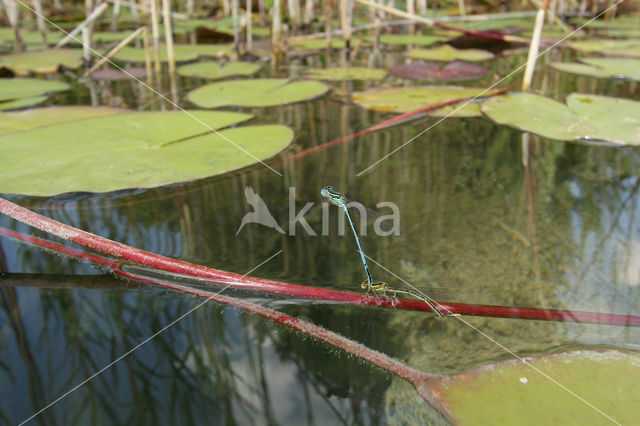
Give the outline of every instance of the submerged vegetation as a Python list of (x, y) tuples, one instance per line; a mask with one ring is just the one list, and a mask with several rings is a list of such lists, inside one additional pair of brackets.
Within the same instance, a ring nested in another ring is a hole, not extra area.
[[(640, 18), (634, 4), (590, 2), (494, 3), (463, 0), (388, 2), (364, 0), (185, 0), (32, 1), (4, 0), (0, 39), (0, 347), (0, 420), (11, 424), (29, 420), (70, 424), (106, 421), (112, 423), (313, 423), (484, 424), (492, 422), (632, 422), (640, 414), (633, 388), (640, 378), (636, 349), (640, 343), (640, 229), (637, 225), (640, 181)], [(402, 214), (400, 233), (367, 235), (367, 211), (352, 218), (344, 193)], [(432, 299), (410, 283), (436, 286)], [(344, 214), (355, 239), (343, 235)], [(341, 209), (320, 205), (322, 195)], [(61, 285), (53, 275), (68, 277)]]

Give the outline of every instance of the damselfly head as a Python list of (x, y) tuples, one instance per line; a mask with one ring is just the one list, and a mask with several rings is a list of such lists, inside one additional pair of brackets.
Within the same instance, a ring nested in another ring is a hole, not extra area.
[(328, 192), (333, 191), (333, 189), (332, 185), (328, 185), (321, 190), (321, 195), (326, 197), (330, 193)]

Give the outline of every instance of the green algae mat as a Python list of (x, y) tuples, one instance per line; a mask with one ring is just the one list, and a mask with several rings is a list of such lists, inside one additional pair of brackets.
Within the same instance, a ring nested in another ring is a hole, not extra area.
[[(286, 147), (293, 139), (293, 131), (284, 125), (271, 125), (228, 127), (250, 119), (252, 115), (229, 112), (196, 111), (180, 112), (139, 112), (84, 119), (21, 131), (16, 131), (0, 136), (0, 155), (5, 165), (0, 170), (0, 193), (10, 193), (45, 196), (74, 191), (93, 192), (104, 192), (130, 188), (148, 188), (208, 177), (250, 165), (274, 155)], [(208, 127), (220, 130), (219, 134), (211, 133)]]

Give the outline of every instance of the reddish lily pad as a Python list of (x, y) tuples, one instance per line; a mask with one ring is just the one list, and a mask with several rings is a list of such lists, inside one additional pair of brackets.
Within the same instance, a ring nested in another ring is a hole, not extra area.
[(421, 62), (410, 64), (397, 66), (391, 69), (390, 73), (399, 77), (408, 78), (423, 81), (460, 81), (477, 79), (485, 76), (489, 70), (485, 67), (461, 61), (457, 61), (444, 65), (440, 63), (428, 62)]
[(138, 79), (144, 79), (146, 76), (146, 72), (145, 68), (139, 67), (126, 67), (123, 71), (115, 69), (108, 68), (94, 71), (88, 76), (91, 78), (97, 80), (109, 81), (128, 80), (133, 78)]
[(500, 362), (439, 380), (429, 380), (428, 387), (449, 413), (455, 424), (612, 424), (634, 424), (640, 417), (640, 355), (635, 352), (605, 351), (577, 351), (529, 359), (525, 363), (519, 360)]

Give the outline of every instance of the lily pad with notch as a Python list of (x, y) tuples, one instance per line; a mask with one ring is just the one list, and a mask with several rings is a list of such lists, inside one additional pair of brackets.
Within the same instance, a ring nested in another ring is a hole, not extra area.
[(131, 111), (126, 109), (102, 106), (54, 106), (0, 114), (0, 135), (15, 131), (22, 131), (44, 126), (83, 119), (126, 113)]
[(429, 62), (421, 62), (396, 66), (390, 70), (390, 74), (400, 77), (413, 79), (423, 81), (461, 81), (477, 79), (485, 76), (490, 71), (482, 66), (460, 61), (455, 61), (445, 65), (441, 63)]
[(328, 86), (320, 82), (312, 80), (292, 81), (285, 79), (249, 79), (247, 80), (237, 80), (208, 84), (192, 91), (187, 94), (187, 99), (195, 105), (202, 108), (214, 108), (226, 106), (255, 107), (263, 107), (288, 104), (312, 99), (322, 96), (329, 90)]
[(48, 94), (55, 92), (68, 90), (70, 86), (63, 82), (26, 78), (15, 78), (11, 79), (0, 79), (0, 110), (4, 110), (17, 109), (37, 104), (42, 102), (48, 98)]
[[(44, 196), (74, 191), (103, 192), (132, 188), (148, 188), (203, 178), (237, 169), (271, 157), (286, 147), (293, 139), (293, 130), (283, 125), (244, 126), (233, 128), (227, 127), (251, 119), (251, 115), (232, 112), (219, 112), (191, 110), (186, 115), (183, 111), (160, 112), (136, 112), (96, 118), (91, 118), (6, 134), (0, 137), (0, 156), (6, 165), (0, 170), (0, 192)], [(212, 133), (209, 128), (220, 129), (218, 133)]]
[(567, 105), (543, 96), (530, 93), (513, 93), (502, 96), (495, 97), (484, 102), (481, 108), (483, 113), (496, 122), (540, 135), (551, 139), (569, 141), (583, 140), (588, 141), (602, 141), (617, 144), (640, 145), (640, 102), (626, 99), (587, 94), (574, 93), (568, 96)]
[(232, 76), (248, 76), (256, 73), (262, 68), (262, 64), (258, 63), (253, 63), (234, 61), (222, 64), (208, 61), (210, 62), (201, 62), (185, 65), (178, 68), (177, 71), (179, 75), (187, 77), (193, 77), (209, 79), (221, 79)]

